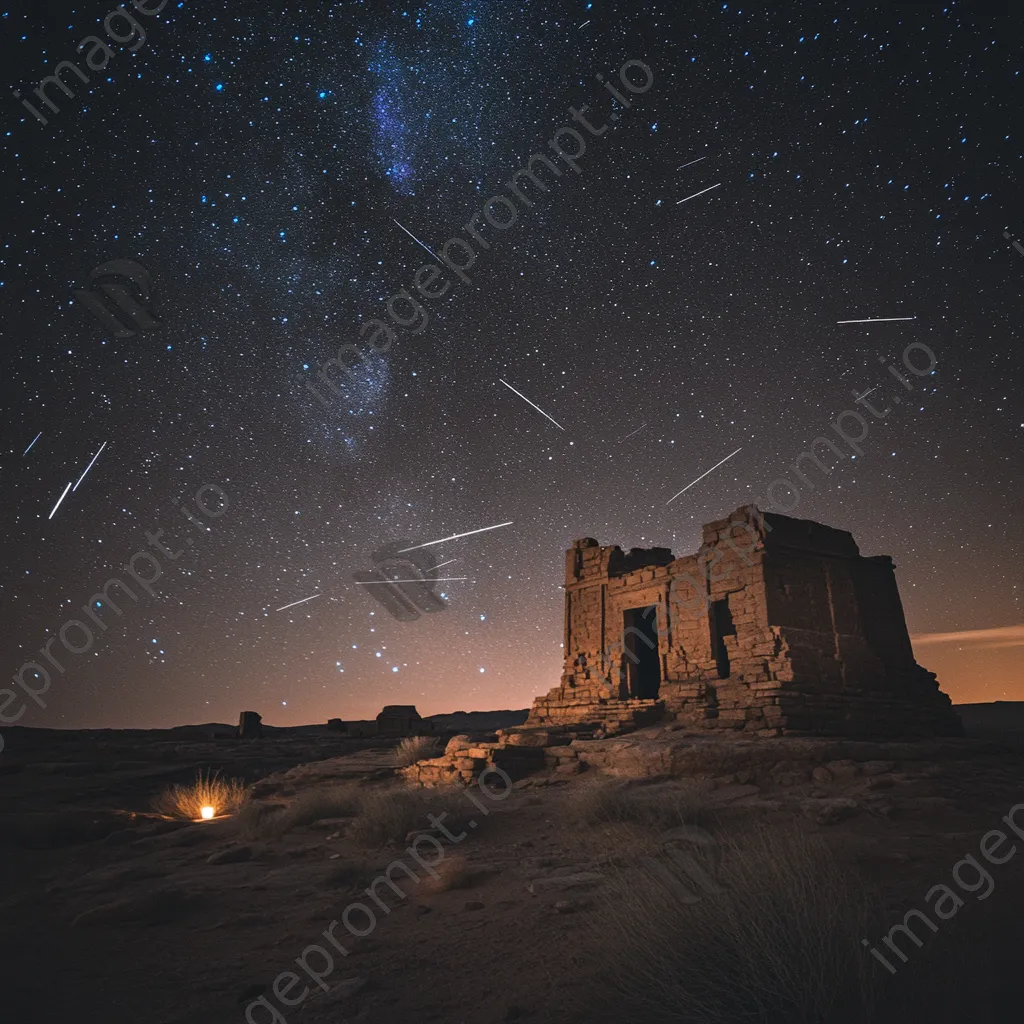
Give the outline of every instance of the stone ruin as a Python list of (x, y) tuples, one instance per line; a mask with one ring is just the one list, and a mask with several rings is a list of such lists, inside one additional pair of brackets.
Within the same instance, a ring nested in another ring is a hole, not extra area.
[(333, 730), (344, 733), (350, 738), (367, 738), (398, 739), (411, 736), (430, 735), (434, 733), (434, 722), (421, 717), (414, 705), (386, 705), (374, 720), (343, 721), (339, 718), (330, 719), (327, 724)]
[(850, 532), (749, 507), (703, 527), (703, 543), (697, 553), (677, 558), (666, 548), (620, 550), (588, 538), (576, 541), (566, 554), (563, 672), (560, 685), (535, 701), (525, 726), (482, 739), (457, 735), (443, 756), (403, 769), (408, 779), (427, 785), (469, 780), (490, 764), (500, 767), (515, 779), (542, 768), (568, 773), (580, 770), (578, 741), (607, 738), (654, 722), (675, 719), (677, 728), (755, 737), (803, 736), (872, 739), (963, 735), (963, 726), (933, 674), (915, 662), (890, 556), (862, 557)]
[(692, 728), (737, 730), (760, 736), (796, 735), (870, 738), (962, 735), (962, 724), (933, 675), (915, 662), (890, 556), (862, 557), (850, 532), (749, 507), (703, 527), (703, 543), (697, 553), (677, 558), (666, 548), (623, 550), (583, 538), (566, 552), (564, 669), (560, 685), (536, 700), (526, 725), (539, 726), (598, 721), (614, 730), (670, 715)]

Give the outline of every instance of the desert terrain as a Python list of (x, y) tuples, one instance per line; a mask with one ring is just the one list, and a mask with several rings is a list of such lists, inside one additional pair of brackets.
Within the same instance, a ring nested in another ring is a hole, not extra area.
[[(1012, 723), (1021, 708), (1008, 704), (997, 717), (987, 706), (960, 708), (971, 737), (884, 743), (827, 740), (734, 740), (657, 724), (620, 737), (577, 741), (575, 763), (530, 773), (509, 786), (491, 777), (487, 790), (413, 787), (401, 776), (394, 742), (338, 738), (322, 728), (271, 730), (255, 741), (214, 738), (220, 726), (128, 733), (12, 730), (0, 801), (0, 832), (5, 870), (0, 925), (6, 1018), (29, 1024), (69, 1019), (117, 1024), (214, 1024), (269, 1020), (549, 1024), (599, 1020), (1007, 1020), (1020, 1007), (1024, 858), (987, 864), (978, 843), (993, 828), (1020, 840), (1001, 819), (1024, 798), (1024, 734)], [(210, 821), (176, 821), (151, 812), (155, 796), (209, 769), (250, 786), (246, 807)], [(933, 932), (920, 926), (921, 947), (898, 936), (905, 964), (878, 942), (938, 884), (950, 885), (963, 904)], [(386, 911), (365, 892), (398, 859), (415, 870), (393, 874), (402, 896), (385, 885), (374, 888)], [(345, 953), (324, 939), (325, 930), (359, 902), (376, 913), (373, 927), (358, 909), (331, 933)], [(959, 889), (950, 873), (967, 853), (988, 870), (989, 883), (962, 866)], [(516, 712), (477, 720), (479, 735), (517, 723)], [(894, 975), (866, 953), (863, 937), (889, 956)]]

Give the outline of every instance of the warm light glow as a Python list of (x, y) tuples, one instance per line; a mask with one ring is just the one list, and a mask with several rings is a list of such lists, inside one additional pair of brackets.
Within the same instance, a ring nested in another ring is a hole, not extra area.
[(214, 818), (215, 814), (215, 808), (211, 806), (203, 806), (200, 812), (202, 820), (209, 820)]

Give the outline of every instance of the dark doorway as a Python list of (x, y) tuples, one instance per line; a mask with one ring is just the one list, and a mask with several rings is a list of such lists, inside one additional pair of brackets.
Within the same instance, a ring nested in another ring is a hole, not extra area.
[(629, 609), (624, 612), (623, 640), (628, 697), (642, 699), (657, 699), (660, 686), (660, 660), (658, 648), (657, 619), (657, 605), (652, 605), (644, 608)]
[(711, 614), (711, 629), (713, 650), (717, 665), (718, 677), (724, 679), (729, 677), (731, 670), (730, 662), (724, 638), (728, 636), (736, 636), (736, 630), (727, 598), (712, 603)]

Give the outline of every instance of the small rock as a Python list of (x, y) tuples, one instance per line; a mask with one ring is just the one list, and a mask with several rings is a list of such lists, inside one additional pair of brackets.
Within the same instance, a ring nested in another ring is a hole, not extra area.
[(842, 759), (828, 762), (827, 766), (828, 770), (837, 778), (851, 778), (857, 776), (860, 771), (860, 767), (856, 762), (851, 759)]
[(893, 771), (895, 767), (894, 762), (877, 760), (865, 762), (861, 766), (861, 773), (867, 776), (875, 776), (885, 774)]
[(440, 839), (442, 835), (441, 831), (436, 828), (427, 828), (425, 829), (419, 829), (408, 832), (405, 838), (405, 842), (411, 844), (417, 838), (421, 836), (426, 836)]
[(119, 846), (133, 841), (139, 837), (139, 831), (135, 829), (122, 829), (109, 833), (104, 840), (104, 845), (109, 846)]
[(576, 905), (571, 900), (559, 900), (552, 906), (556, 913), (563, 914), (569, 913), (574, 910)]
[(467, 911), (475, 911), (484, 909), (485, 905), (482, 901), (466, 901), (463, 906), (463, 909)]
[(603, 876), (595, 872), (584, 872), (573, 875), (564, 875), (533, 880), (527, 887), (528, 891), (534, 895), (549, 891), (562, 891), (575, 888), (587, 888), (603, 881)]
[(823, 784), (831, 782), (833, 779), (833, 774), (828, 768), (822, 765), (819, 765), (814, 768), (812, 772), (812, 776), (815, 781)]
[(215, 865), (237, 863), (249, 860), (253, 857), (252, 846), (240, 844), (226, 847), (213, 853), (207, 858), (206, 863)]
[(368, 979), (361, 977), (355, 977), (340, 981), (327, 992), (318, 991), (314, 996), (310, 998), (310, 1002), (320, 1006), (333, 1005), (345, 1001), (358, 993), (368, 985)]
[(832, 799), (812, 799), (804, 800), (801, 804), (803, 811), (810, 816), (814, 817), (819, 825), (832, 825), (851, 817), (860, 811), (860, 805), (854, 800), (847, 798), (836, 798)]
[(869, 777), (867, 781), (867, 788), (870, 790), (886, 789), (894, 786), (894, 780), (891, 775), (876, 775), (878, 776)]

